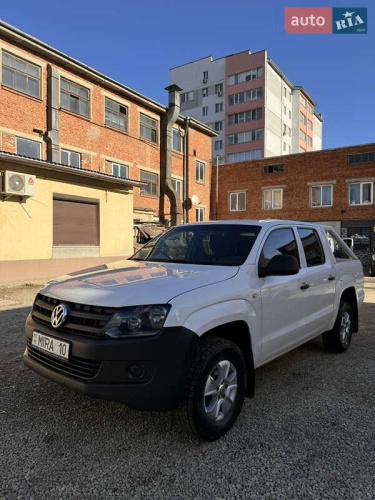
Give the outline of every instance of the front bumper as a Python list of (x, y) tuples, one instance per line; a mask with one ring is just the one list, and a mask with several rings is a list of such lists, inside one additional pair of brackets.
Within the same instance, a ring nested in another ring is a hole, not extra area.
[[(25, 365), (40, 375), (73, 390), (90, 396), (123, 402), (129, 407), (139, 410), (167, 410), (176, 407), (182, 398), (183, 382), (188, 360), (188, 355), (191, 344), (196, 337), (194, 333), (184, 328), (163, 328), (157, 335), (152, 337), (125, 339), (102, 339), (66, 334), (37, 322), (29, 315), (27, 319), (25, 329), (27, 340), (27, 345), (23, 358)], [(69, 360), (61, 360), (32, 346), (31, 342), (33, 331), (70, 343)]]

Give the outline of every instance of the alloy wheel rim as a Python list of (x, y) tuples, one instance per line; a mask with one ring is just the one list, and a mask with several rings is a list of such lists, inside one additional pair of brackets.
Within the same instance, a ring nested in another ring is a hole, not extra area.
[(340, 337), (341, 343), (343, 347), (347, 347), (349, 343), (350, 339), (351, 323), (351, 319), (349, 313), (345, 311), (343, 315), (342, 314), (340, 329)]
[(204, 409), (207, 416), (211, 421), (217, 422), (223, 420), (233, 406), (236, 398), (238, 386), (237, 379), (237, 372), (233, 364), (228, 360), (222, 360), (215, 365), (208, 376), (204, 389), (203, 400)]

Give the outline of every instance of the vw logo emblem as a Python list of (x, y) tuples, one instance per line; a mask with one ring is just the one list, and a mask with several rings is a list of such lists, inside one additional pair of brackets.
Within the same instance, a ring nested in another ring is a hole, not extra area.
[(66, 305), (64, 304), (60, 304), (54, 308), (51, 315), (51, 324), (54, 328), (58, 328), (63, 324), (67, 317), (68, 313), (68, 309)]

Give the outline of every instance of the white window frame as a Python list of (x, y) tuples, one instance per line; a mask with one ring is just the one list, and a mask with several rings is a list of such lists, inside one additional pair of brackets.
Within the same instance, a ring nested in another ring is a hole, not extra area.
[(207, 116), (208, 114), (208, 106), (203, 106), (202, 109), (202, 116)]
[(179, 194), (180, 200), (184, 199), (183, 198), (183, 183), (181, 179), (172, 178), (171, 181), (172, 181), (172, 185), (175, 191)]
[(196, 160), (196, 182), (199, 183), (203, 184), (205, 181), (205, 163), (198, 160)]
[(215, 140), (214, 147), (215, 151), (222, 150), (223, 148), (223, 141), (221, 140)]
[[(332, 207), (333, 205), (333, 184), (321, 184), (319, 185), (311, 185), (310, 188), (310, 207), (313, 208), (319, 208)], [(330, 188), (330, 203), (328, 204), (323, 203), (323, 188)], [(319, 188), (320, 192), (320, 205), (319, 203), (313, 204), (313, 190), (314, 190)]]
[[(81, 154), (77, 152), (69, 150), (62, 148), (61, 151), (61, 163), (65, 165), (70, 166), (75, 168), (81, 168)], [(78, 167), (77, 166), (73, 164), (72, 159), (74, 157), (78, 157)], [(63, 153), (67, 155), (67, 161), (68, 162), (64, 163), (63, 158)]]
[(230, 212), (245, 211), (246, 211), (246, 191), (241, 191), (237, 192), (230, 192), (228, 198), (228, 207)]
[[(263, 190), (263, 209), (266, 210), (279, 210), (283, 208), (283, 188), (266, 188), (264, 189)], [(277, 193), (281, 193), (281, 197), (280, 206), (275, 206), (275, 196)], [(271, 196), (270, 207), (266, 207), (266, 203), (270, 202), (264, 198), (266, 198), (266, 193), (271, 193)]]
[(196, 218), (196, 222), (204, 222), (205, 220), (205, 208), (203, 207), (196, 207), (195, 210)]
[[(119, 178), (125, 179), (129, 178), (129, 169), (128, 165), (123, 164), (116, 162), (112, 162), (112, 175)], [(115, 174), (115, 170), (117, 170), (117, 174)], [(123, 171), (124, 175), (120, 175)]]
[(175, 129), (173, 129), (172, 143), (172, 147), (173, 151), (182, 152), (183, 152), (183, 145), (182, 136), (179, 130)]
[[(366, 206), (374, 204), (373, 203), (373, 181), (355, 181), (348, 183), (348, 202), (350, 206), (358, 206), (362, 205)], [(352, 203), (350, 194), (351, 188), (351, 187), (355, 185), (359, 185), (360, 187), (360, 202), (358, 203)], [(370, 201), (368, 202), (363, 202), (363, 189), (364, 185), (370, 185)]]
[[(27, 139), (26, 139), (22, 137), (16, 137), (16, 154), (32, 158), (38, 159), (42, 159), (41, 154), (41, 144), (40, 142)], [(26, 146), (26, 143), (32, 143), (33, 145), (37, 145), (39, 149), (39, 155), (36, 157), (25, 155), (24, 154), (19, 152), (19, 149), (21, 145), (20, 143), (19, 145), (19, 141), (24, 143)]]

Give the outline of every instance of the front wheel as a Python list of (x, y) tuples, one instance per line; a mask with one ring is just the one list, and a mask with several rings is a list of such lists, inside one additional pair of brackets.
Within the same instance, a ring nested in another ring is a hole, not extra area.
[(353, 328), (353, 311), (351, 306), (347, 301), (342, 301), (339, 310), (333, 329), (323, 333), (322, 339), (326, 349), (332, 352), (339, 353), (345, 352), (349, 348), (352, 336)]
[(245, 362), (241, 351), (236, 344), (228, 340), (216, 337), (209, 337), (199, 341), (195, 348), (192, 356), (190, 368), (186, 383), (184, 398), (180, 408), (180, 416), (183, 423), (189, 430), (202, 439), (209, 441), (213, 441), (224, 435), (234, 424), (242, 408), (246, 390), (246, 373)]

